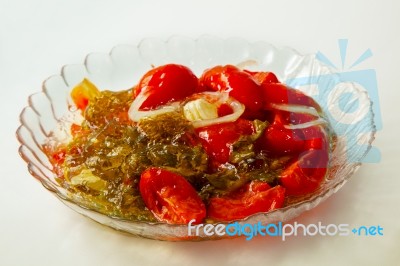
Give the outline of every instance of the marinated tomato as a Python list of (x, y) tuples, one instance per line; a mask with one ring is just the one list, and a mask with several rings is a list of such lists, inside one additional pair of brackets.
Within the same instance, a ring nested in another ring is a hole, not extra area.
[(199, 82), (198, 91), (219, 91), (226, 92), (246, 106), (249, 111), (259, 111), (262, 107), (263, 104), (262, 99), (262, 90), (260, 84), (248, 73), (232, 65), (225, 66), (217, 66), (205, 71), (200, 78)]
[(134, 91), (135, 97), (143, 93), (147, 98), (140, 107), (140, 109), (154, 109), (161, 105), (164, 105), (170, 102), (182, 100), (191, 95), (196, 91), (198, 83), (198, 79), (192, 72), (190, 69), (184, 66), (175, 64), (170, 64), (158, 67), (151, 70), (144, 75), (137, 86)]
[(201, 223), (206, 216), (206, 207), (194, 188), (192, 186), (184, 177), (169, 171), (162, 168), (156, 168), (152, 167), (142, 172), (140, 180), (140, 191), (147, 208), (156, 216), (158, 220), (176, 224), (188, 224), (192, 219), (196, 223)]
[(285, 199), (285, 188), (279, 185), (271, 188), (267, 183), (256, 181), (252, 181), (233, 193), (230, 194), (224, 197), (215, 197), (210, 199), (208, 209), (208, 215), (210, 219), (217, 221), (229, 221), (242, 219), (259, 212), (268, 212), (282, 207)]

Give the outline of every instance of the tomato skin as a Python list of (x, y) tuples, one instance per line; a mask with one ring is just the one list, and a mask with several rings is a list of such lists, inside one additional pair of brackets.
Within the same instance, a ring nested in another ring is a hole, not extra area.
[(275, 74), (272, 72), (265, 72), (259, 71), (261, 72), (256, 72), (245, 70), (244, 71), (248, 73), (256, 80), (262, 85), (266, 85), (270, 83), (279, 83), (279, 81)]
[(245, 218), (253, 214), (260, 212), (268, 212), (283, 206), (285, 197), (285, 188), (279, 185), (271, 188), (267, 183), (259, 181), (252, 181), (251, 183), (247, 184), (242, 188), (235, 192), (225, 197), (215, 197), (210, 199), (208, 210), (208, 218), (219, 221), (230, 221)]
[(196, 129), (196, 133), (198, 134), (200, 141), (211, 160), (219, 164), (223, 164), (229, 161), (230, 155), (232, 151), (232, 147), (233, 143), (239, 139), (241, 135), (251, 135), (254, 131), (253, 124), (251, 121), (243, 119), (238, 119), (237, 121), (228, 123), (218, 124), (213, 125)]
[(172, 224), (187, 224), (194, 219), (194, 224), (201, 223), (206, 216), (206, 208), (203, 202), (189, 182), (183, 177), (177, 174), (161, 168), (151, 167), (142, 172), (139, 184), (139, 189), (146, 206), (154, 215), (158, 220)]
[(285, 128), (283, 124), (286, 124), (285, 117), (280, 112), (276, 112), (274, 118), (273, 122), (268, 126), (261, 137), (257, 141), (257, 146), (262, 150), (267, 151), (273, 155), (278, 156), (293, 154), (297, 154), (303, 150), (305, 145), (303, 133), (301, 130), (294, 130)]
[(229, 73), (230, 73), (238, 71), (238, 68), (232, 65), (228, 65), (224, 66), (219, 65), (204, 71), (199, 80), (199, 86), (197, 90), (197, 92), (202, 92), (211, 90), (212, 91), (224, 91), (228, 89), (227, 86), (227, 80), (223, 80), (227, 78)]
[(306, 95), (302, 92), (296, 89), (290, 88), (285, 85), (281, 83), (264, 83), (262, 86), (263, 99), (264, 103), (264, 109), (269, 110), (273, 109), (273, 104), (289, 104), (309, 106), (315, 108), (319, 112), (321, 111), (321, 107), (318, 104), (314, 99)]
[(249, 73), (242, 71), (236, 67), (231, 65), (224, 66), (219, 66), (206, 70), (199, 79), (199, 83), (198, 92), (209, 91), (225, 91), (229, 92), (229, 95), (245, 105), (246, 109), (252, 112), (255, 112), (261, 110), (263, 105), (262, 100), (262, 92), (261, 87), (258, 83)]
[(308, 149), (326, 151), (328, 150), (329, 143), (327, 134), (325, 130), (322, 126), (314, 126), (303, 129), (303, 133), (305, 142), (305, 147)]
[(280, 184), (287, 189), (287, 194), (296, 196), (303, 195), (314, 192), (319, 187), (325, 176), (327, 171), (329, 160), (329, 147), (327, 134), (322, 126), (312, 126), (302, 130), (304, 138), (304, 151), (299, 156), (294, 158), (282, 172), (279, 179)]
[(218, 108), (218, 117), (222, 117), (233, 113), (233, 111), (230, 105), (225, 103), (223, 104), (221, 104)]
[(326, 151), (316, 150), (310, 150), (303, 153), (299, 158), (295, 158), (284, 171), (280, 174), (279, 182), (282, 186), (286, 188), (287, 195), (298, 196), (305, 195), (314, 192), (320, 185), (324, 178), (327, 171), (328, 158), (328, 154)]
[(170, 102), (182, 100), (191, 95), (197, 90), (198, 83), (198, 79), (190, 69), (182, 65), (174, 64), (167, 64), (153, 69), (147, 72), (142, 78), (134, 91), (134, 98), (143, 91), (148, 97), (143, 103), (139, 109), (143, 110), (155, 109), (159, 106), (164, 105)]
[(303, 113), (289, 112), (284, 112), (284, 120), (286, 123), (287, 124), (291, 124), (296, 125), (310, 122), (318, 119), (320, 117), (312, 115)]
[(278, 156), (291, 154), (295, 154), (299, 152), (303, 149), (304, 143), (300, 135), (300, 131), (294, 130), (290, 130), (283, 127), (283, 125), (273, 124), (267, 128), (264, 134), (259, 141), (261, 149), (270, 152), (274, 155)]

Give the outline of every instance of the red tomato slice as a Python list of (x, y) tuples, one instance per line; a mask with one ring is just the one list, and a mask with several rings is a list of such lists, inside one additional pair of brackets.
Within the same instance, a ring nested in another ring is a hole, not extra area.
[(175, 64), (168, 64), (153, 69), (145, 74), (140, 81), (134, 92), (135, 97), (144, 90), (144, 92), (148, 97), (143, 103), (140, 108), (142, 110), (154, 109), (170, 102), (182, 100), (191, 95), (196, 91), (198, 84), (198, 80), (197, 78), (190, 69), (184, 66)]
[(141, 175), (139, 186), (140, 192), (147, 208), (151, 211), (158, 220), (173, 224), (187, 224), (194, 219), (195, 223), (201, 223), (206, 215), (206, 209), (204, 204), (193, 187), (191, 185), (185, 178), (179, 175), (161, 168), (152, 167), (144, 171)]
[(329, 161), (329, 157), (328, 153), (329, 149), (328, 137), (327, 134), (322, 126), (312, 126), (302, 130), (304, 141), (304, 152), (292, 160), (282, 173), (280, 177), (280, 182), (287, 190), (287, 195), (303, 195), (314, 192), (318, 188), (326, 174)]
[(304, 139), (303, 132), (298, 129), (294, 130), (285, 128), (283, 124), (286, 124), (285, 117), (283, 117), (281, 112), (276, 112), (274, 117), (274, 121), (267, 128), (261, 137), (257, 141), (257, 146), (262, 150), (268, 151), (273, 155), (279, 156), (284, 155), (293, 154), (297, 154), (303, 150), (305, 144)]
[(286, 188), (287, 195), (292, 195), (296, 196), (305, 195), (314, 192), (320, 185), (324, 178), (327, 171), (328, 157), (327, 151), (319, 150), (310, 150), (303, 153), (299, 158), (295, 158), (289, 165), (281, 174), (279, 180), (280, 184)]
[(314, 99), (306, 95), (302, 92), (296, 89), (290, 88), (283, 84), (279, 83), (264, 83), (262, 87), (264, 105), (264, 109), (268, 110), (272, 109), (271, 104), (289, 104), (309, 106), (315, 108), (319, 112), (321, 111), (321, 107), (318, 104)]
[(291, 124), (293, 125), (297, 125), (313, 121), (318, 119), (320, 117), (318, 116), (317, 116), (305, 113), (284, 111), (272, 110), (273, 111), (269, 111), (273, 114), (273, 118), (275, 118), (276, 114), (279, 114), (282, 124), (286, 124), (287, 125)]
[(267, 212), (282, 207), (284, 202), (285, 194), (285, 188), (279, 185), (272, 188), (265, 182), (257, 181), (253, 181), (250, 183), (245, 185), (244, 187), (228, 196), (211, 198), (208, 207), (208, 217), (215, 220), (222, 221), (230, 221), (245, 218), (253, 214), (260, 212)]
[(253, 112), (261, 110), (263, 105), (262, 100), (262, 92), (261, 87), (255, 79), (250, 74), (243, 71), (232, 65), (227, 65), (225, 66), (219, 66), (206, 70), (199, 79), (199, 83), (198, 92), (209, 91), (226, 91), (234, 98), (246, 106), (249, 111)]
[(327, 134), (325, 130), (322, 126), (314, 126), (303, 129), (303, 133), (305, 142), (305, 148), (309, 150), (312, 149), (316, 150), (327, 151), (328, 149), (329, 143)]
[(215, 161), (221, 164), (228, 162), (230, 155), (232, 151), (232, 145), (239, 139), (241, 135), (251, 135), (254, 131), (253, 124), (251, 121), (243, 119), (238, 119), (237, 121), (228, 123), (218, 124), (213, 125), (196, 129), (196, 133), (199, 135), (200, 141), (209, 157), (210, 157), (212, 161)]
[(218, 108), (218, 117), (222, 117), (233, 113), (233, 111), (232, 107), (228, 104), (224, 103), (226, 104), (221, 104)]

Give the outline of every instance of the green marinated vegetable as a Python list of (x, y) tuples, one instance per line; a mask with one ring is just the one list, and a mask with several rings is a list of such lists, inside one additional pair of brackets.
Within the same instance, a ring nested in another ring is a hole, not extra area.
[(59, 181), (72, 192), (92, 203), (102, 212), (123, 218), (153, 221), (153, 216), (145, 207), (138, 189), (138, 184), (141, 173), (150, 166), (158, 166), (183, 175), (191, 182), (196, 183), (196, 179), (200, 179), (208, 167), (208, 158), (200, 144), (190, 145), (195, 133), (190, 123), (177, 111), (143, 119), (137, 124), (131, 123), (126, 115), (132, 97), (129, 91), (118, 92), (102, 91), (90, 102), (84, 114), (84, 120), (81, 130), (68, 145), (63, 167), (64, 171)]
[(64, 161), (60, 167), (62, 171), (58, 181), (71, 192), (74, 198), (79, 199), (86, 205), (108, 215), (130, 219), (149, 221), (155, 221), (154, 217), (146, 207), (140, 194), (138, 186), (141, 173), (150, 167), (161, 167), (181, 175), (187, 179), (198, 192), (203, 201), (207, 202), (209, 198), (215, 196), (226, 195), (238, 189), (251, 180), (258, 180), (270, 183), (274, 183), (285, 160), (284, 158), (274, 160), (255, 152), (254, 143), (264, 131), (269, 123), (256, 120), (252, 121), (254, 132), (249, 135), (240, 136), (232, 145), (233, 149), (229, 161), (221, 166), (219, 170), (215, 172), (209, 171), (209, 157), (197, 138), (196, 132), (192, 125), (180, 111), (166, 113), (141, 119), (137, 124), (129, 120), (127, 113), (132, 102), (132, 91), (128, 90), (119, 92), (104, 91), (96, 92), (83, 113), (84, 121), (66, 148)]

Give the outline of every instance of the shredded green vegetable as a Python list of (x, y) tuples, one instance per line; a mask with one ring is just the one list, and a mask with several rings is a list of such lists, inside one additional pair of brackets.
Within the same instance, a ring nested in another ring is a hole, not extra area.
[(141, 173), (150, 166), (162, 167), (182, 175), (192, 184), (206, 204), (211, 196), (227, 194), (238, 189), (250, 180), (261, 180), (271, 184), (275, 182), (285, 162), (286, 158), (272, 159), (255, 151), (254, 143), (263, 133), (269, 122), (253, 121), (255, 131), (252, 135), (244, 136), (234, 143), (229, 162), (219, 167), (218, 171), (209, 173), (209, 159), (201, 144), (195, 140), (197, 136), (191, 123), (178, 111), (145, 118), (138, 123), (134, 123), (129, 120), (127, 113), (132, 102), (132, 92), (129, 90), (120, 92), (102, 91), (90, 102), (84, 113), (84, 121), (79, 132), (75, 134), (73, 139), (66, 148), (65, 159), (61, 166), (62, 174), (58, 179), (61, 185), (70, 191), (74, 198), (82, 199), (86, 206), (97, 210), (108, 215), (128, 219), (148, 221), (155, 221), (154, 215), (145, 207), (138, 188)]

